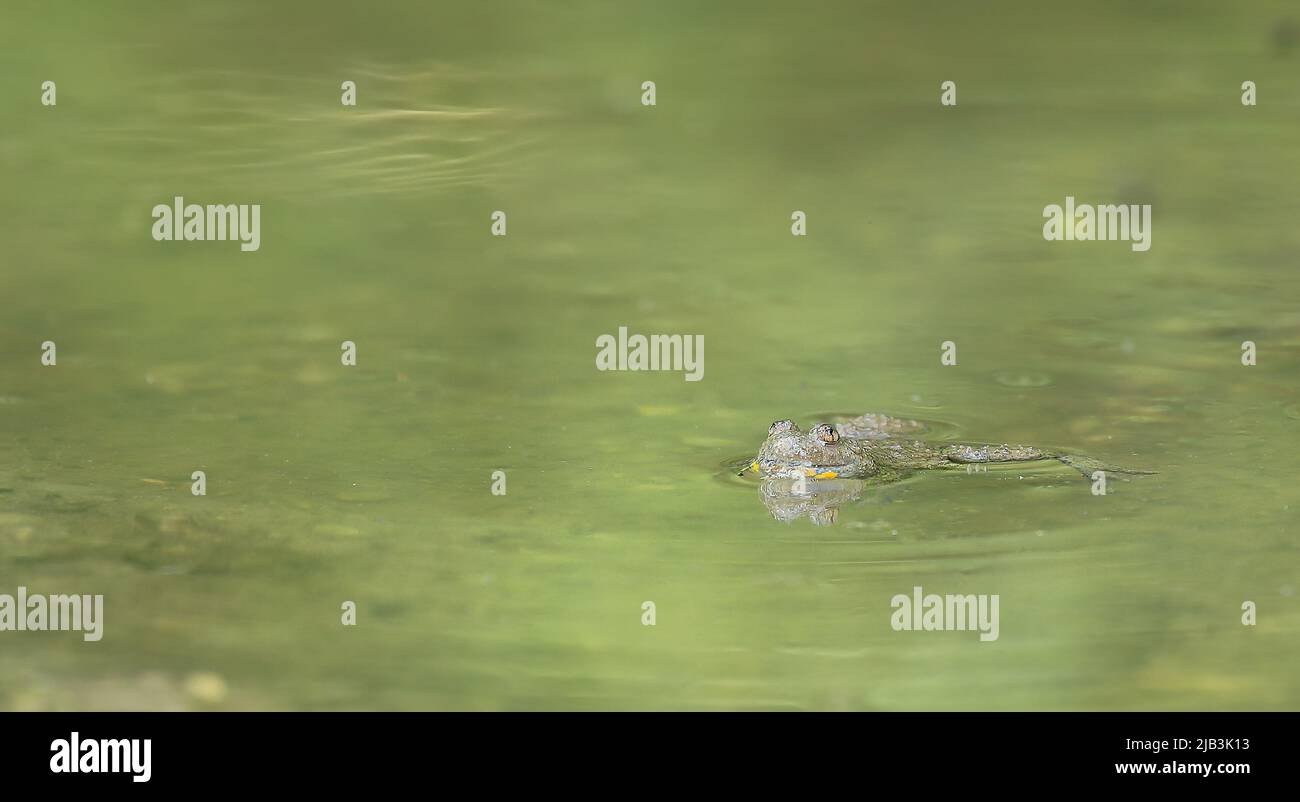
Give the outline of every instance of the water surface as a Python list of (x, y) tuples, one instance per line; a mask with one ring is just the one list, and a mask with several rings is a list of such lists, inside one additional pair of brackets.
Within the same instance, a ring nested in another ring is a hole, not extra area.
[[(1284, 2), (1007, 10), (840, 4), (810, 12), (783, 4), (398, 4), (381, 16), (314, 4), (161, 3), (148, 14), (14, 4), (0, 26), (4, 248), (0, 297), (0, 591), (104, 593), (105, 639), (89, 645), (72, 633), (0, 633), (0, 705), (7, 709), (678, 708), (717, 709), (1294, 709), (1300, 701), (1296, 462), (1300, 317), (1294, 212), (1300, 80)], [(924, 476), (870, 490), (827, 527), (773, 521), (753, 485), (726, 475), (724, 462), (757, 448), (771, 419), (873, 410), (937, 421), (937, 438), (1042, 444), (1157, 472), (1098, 496), (1069, 468), (1019, 467)], [(199, 203), (263, 203), (261, 248), (151, 241), (149, 209), (177, 194)], [(1042, 241), (1041, 209), (1069, 195), (1093, 202), (1153, 203), (1153, 247)], [(1000, 594), (1000, 637), (892, 631), (889, 599), (918, 585), (930, 592)], [(618, 330), (705, 335), (706, 374), (596, 372), (595, 339)], [(339, 106), (340, 81), (358, 82), (359, 107)], [(508, 211), (509, 236), (489, 237), (489, 214)], [(959, 106), (939, 106), (939, 83), (958, 81)], [(58, 81), (58, 106), (38, 105), (40, 81)], [(808, 237), (789, 236), (791, 210), (808, 212)], [(1239, 105), (1243, 79), (1261, 86), (1258, 107)], [(358, 367), (339, 366), (341, 341), (358, 343)], [(658, 106), (639, 105), (641, 81), (657, 81)], [(358, 602), (358, 626), (340, 626), (342, 600)], [(42, 341), (57, 341), (58, 366), (39, 365)], [(190, 496), (191, 471), (207, 472), (208, 496)], [(939, 365), (942, 341), (958, 343), (958, 366)], [(1259, 365), (1240, 365), (1242, 340), (1258, 343)], [(508, 473), (507, 496), (489, 493), (494, 470)], [(1258, 604), (1258, 625), (1240, 624), (1244, 600)], [(640, 625), (645, 600), (656, 602), (657, 626)]]

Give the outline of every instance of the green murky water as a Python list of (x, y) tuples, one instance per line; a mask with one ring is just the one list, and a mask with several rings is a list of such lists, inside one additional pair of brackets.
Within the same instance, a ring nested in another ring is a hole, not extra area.
[[(1295, 218), (1300, 60), (1287, 3), (1099, 5), (1050, 11), (840, 5), (810, 12), (784, 4), (409, 4), (381, 15), (305, 3), (170, 3), (126, 13), (9, 4), (0, 27), (4, 254), (0, 276), (0, 592), (104, 593), (104, 640), (85, 644), (76, 633), (0, 632), (0, 706), (7, 709), (156, 708), (1251, 709), (1300, 707), (1296, 452), (1300, 319)], [(936, 437), (1044, 444), (1158, 472), (1097, 495), (1066, 467), (927, 475), (867, 492), (827, 527), (773, 521), (752, 484), (727, 475), (722, 464), (756, 449), (772, 419), (872, 409), (936, 421)], [(177, 195), (198, 203), (262, 203), (261, 250), (243, 254), (233, 242), (153, 242), (149, 209)], [(1152, 247), (1043, 241), (1041, 209), (1069, 195), (1091, 203), (1152, 203)], [(1000, 639), (982, 644), (974, 632), (893, 632), (889, 599), (917, 585), (932, 593), (1000, 594)], [(595, 371), (595, 338), (618, 330), (705, 335), (705, 377)], [(339, 105), (340, 81), (357, 81), (359, 106)], [(508, 211), (508, 237), (489, 236), (490, 213)], [(939, 84), (957, 81), (958, 107), (939, 106)], [(791, 210), (808, 213), (808, 237), (790, 236)], [(1240, 105), (1241, 80), (1258, 83), (1259, 106)], [(340, 366), (341, 341), (357, 342), (359, 366)], [(39, 105), (41, 81), (57, 81), (57, 107)], [(958, 343), (958, 366), (939, 366), (942, 341)], [(643, 80), (657, 81), (657, 107), (639, 105)], [(1240, 365), (1242, 340), (1258, 343), (1258, 366)], [(191, 471), (207, 472), (208, 495), (190, 496)], [(340, 625), (342, 601), (358, 603), (357, 626)], [(40, 365), (42, 341), (57, 342), (57, 366)], [(508, 473), (507, 496), (490, 494), (492, 471)], [(1245, 600), (1258, 605), (1258, 624), (1241, 625)], [(656, 603), (656, 626), (640, 624), (645, 600)]]

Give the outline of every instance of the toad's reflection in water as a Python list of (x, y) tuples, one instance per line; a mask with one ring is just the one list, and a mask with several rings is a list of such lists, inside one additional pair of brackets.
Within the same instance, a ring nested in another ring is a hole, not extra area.
[(768, 477), (760, 482), (760, 497), (772, 516), (779, 521), (790, 522), (806, 516), (817, 526), (833, 525), (838, 519), (839, 506), (856, 501), (861, 497), (867, 485), (866, 481), (854, 479), (834, 479), (826, 480)]

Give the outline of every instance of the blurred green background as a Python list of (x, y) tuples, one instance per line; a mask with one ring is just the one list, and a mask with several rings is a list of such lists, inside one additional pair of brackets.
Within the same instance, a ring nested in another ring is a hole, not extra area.
[[(0, 592), (105, 594), (104, 640), (85, 644), (76, 633), (0, 632), (0, 707), (7, 709), (1263, 709), (1300, 707), (1296, 458), (1300, 321), (1295, 200), (1300, 147), (1300, 34), (1293, 2), (1102, 2), (1082, 5), (918, 3), (264, 3), (244, 0), (117, 5), (6, 3), (0, 13), (0, 221)], [(923, 417), (941, 438), (1036, 443), (1158, 472), (1098, 496), (1066, 467), (929, 475), (870, 490), (828, 527), (777, 522), (723, 463), (756, 450), (771, 419), (869, 410)], [(177, 194), (195, 203), (262, 203), (261, 250), (245, 254), (232, 242), (153, 242), (150, 209)], [(1042, 240), (1042, 208), (1069, 195), (1088, 203), (1152, 203), (1153, 247)], [(595, 371), (595, 337), (618, 330), (705, 335), (705, 377)], [(893, 632), (888, 599), (917, 585), (929, 592), (1000, 594), (1002, 634)], [(339, 366), (340, 341), (357, 342), (359, 366)], [(508, 237), (489, 236), (490, 213), (509, 213)], [(190, 471), (207, 471), (208, 496), (190, 496)], [(939, 366), (941, 341), (958, 343), (958, 366)], [(41, 341), (58, 343), (58, 367), (40, 366)], [(808, 237), (790, 236), (792, 210), (808, 213)], [(958, 107), (939, 106), (943, 80), (957, 82)], [(1258, 83), (1259, 106), (1240, 105), (1241, 81)], [(358, 83), (358, 106), (340, 106), (341, 81)], [(57, 107), (39, 104), (43, 80), (57, 81)], [(342, 601), (358, 603), (358, 626), (340, 625)], [(495, 469), (508, 472), (507, 496), (488, 492)], [(658, 106), (639, 104), (644, 80), (657, 82)], [(1258, 343), (1259, 365), (1239, 364), (1246, 339)], [(1258, 626), (1240, 624), (1244, 600), (1258, 604)], [(640, 625), (644, 600), (657, 603), (657, 626)]]

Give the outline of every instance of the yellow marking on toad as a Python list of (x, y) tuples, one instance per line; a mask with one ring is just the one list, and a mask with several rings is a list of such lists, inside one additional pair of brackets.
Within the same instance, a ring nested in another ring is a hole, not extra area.
[(832, 479), (837, 477), (837, 472), (833, 471), (828, 471), (817, 474), (814, 478), (819, 479)]

